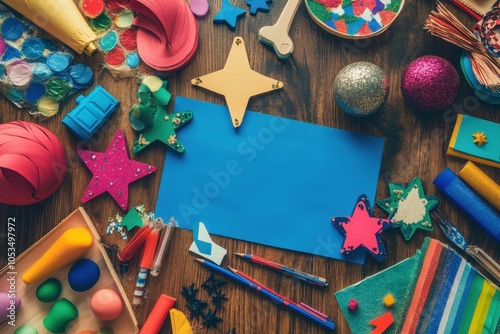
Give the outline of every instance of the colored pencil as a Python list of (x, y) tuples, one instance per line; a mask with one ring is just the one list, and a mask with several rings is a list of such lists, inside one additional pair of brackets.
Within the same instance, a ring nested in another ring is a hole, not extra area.
[(328, 286), (326, 279), (321, 277), (300, 271), (286, 266), (266, 259), (255, 255), (239, 253), (234, 253), (234, 254), (243, 258), (276, 270), (295, 278), (317, 286), (324, 287)]
[(195, 259), (209, 268), (214, 270), (221, 274), (226, 276), (261, 293), (265, 295), (275, 302), (283, 305), (294, 311), (315, 322), (331, 330), (335, 330), (335, 323), (330, 319), (326, 320), (315, 315), (307, 311), (299, 306), (295, 303), (289, 303), (278, 294), (276, 293), (272, 293), (265, 289), (253, 283), (247, 279), (217, 265), (211, 262), (201, 259)]

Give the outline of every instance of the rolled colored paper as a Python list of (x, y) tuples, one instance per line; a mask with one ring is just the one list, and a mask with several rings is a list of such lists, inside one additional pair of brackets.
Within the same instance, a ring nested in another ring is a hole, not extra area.
[(27, 205), (35, 203), (47, 198), (55, 192), (62, 182), (66, 173), (67, 165), (65, 150), (58, 138), (47, 129), (34, 123), (16, 121), (0, 125), (0, 203), (15, 205)]
[(495, 211), (472, 189), (465, 183), (453, 172), (450, 169), (446, 168), (434, 179), (433, 183), (470, 216), (489, 234), (498, 241), (500, 241), (500, 215)]
[(154, 306), (145, 323), (140, 332), (140, 334), (157, 334), (160, 330), (170, 311), (173, 307), (176, 301), (176, 299), (165, 294), (161, 294)]
[(22, 14), (34, 23), (65, 44), (80, 54), (84, 52), (90, 56), (97, 49), (94, 41), (98, 38), (90, 28), (80, 13), (73, 0), (3, 0), (3, 2)]
[(83, 227), (79, 228), (71, 228), (65, 231), (40, 258), (22, 275), (22, 279), (25, 284), (29, 285), (41, 279), (55, 271), (73, 262), (83, 255), (88, 250), (92, 244), (93, 239), (88, 229)]
[(500, 210), (500, 186), (478, 167), (474, 163), (470, 161), (468, 161), (457, 174), (459, 177), (498, 210)]

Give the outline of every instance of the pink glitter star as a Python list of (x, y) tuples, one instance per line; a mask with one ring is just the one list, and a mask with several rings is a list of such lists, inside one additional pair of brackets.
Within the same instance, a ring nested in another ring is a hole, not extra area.
[(393, 223), (388, 219), (375, 218), (370, 216), (370, 206), (366, 195), (361, 195), (358, 199), (352, 216), (340, 217), (336, 217), (332, 218), (332, 223), (341, 233), (345, 235), (345, 239), (340, 252), (347, 255), (359, 247), (363, 247), (373, 255), (378, 261), (382, 261), (386, 256), (385, 247), (380, 237), (380, 233), (385, 230), (392, 227)]
[(77, 153), (82, 160), (93, 174), (92, 178), (89, 183), (81, 200), (84, 203), (94, 198), (107, 191), (124, 211), (128, 206), (128, 188), (129, 184), (141, 178), (154, 172), (157, 169), (153, 166), (128, 159), (128, 155), (123, 130), (119, 129), (116, 133), (110, 145), (104, 153), (85, 150), (78, 150)]

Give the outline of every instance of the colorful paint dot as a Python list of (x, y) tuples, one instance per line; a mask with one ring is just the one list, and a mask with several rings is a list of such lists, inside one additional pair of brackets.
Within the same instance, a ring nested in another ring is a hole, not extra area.
[(395, 300), (393, 295), (391, 294), (387, 294), (383, 299), (383, 303), (386, 307), (390, 307), (394, 305), (396, 301)]
[(84, 86), (89, 84), (93, 78), (93, 73), (91, 69), (87, 65), (83, 64), (77, 64), (72, 66), (71, 65), (69, 73), (73, 81), (80, 85)]
[(50, 80), (48, 84), (47, 85), (47, 94), (54, 99), (54, 100), (59, 101), (63, 100), (70, 92), (72, 87), (71, 86), (67, 81), (60, 78), (55, 78), (51, 80)]
[(118, 66), (122, 64), (124, 62), (125, 58), (123, 49), (119, 47), (117, 47), (110, 52), (105, 55), (105, 61), (111, 66)]
[(10, 82), (15, 86), (19, 88), (23, 88), (27, 86), (31, 80), (32, 76), (32, 72), (31, 67), (26, 63), (21, 61), (7, 67), (7, 71)]
[(20, 51), (13, 47), (9, 45), (6, 45), (6, 48), (2, 58), (2, 61), (8, 61), (12, 59), (20, 58), (21, 56), (21, 55)]
[(358, 308), (359, 304), (357, 300), (353, 299), (350, 299), (348, 303), (348, 306), (347, 307), (349, 311), (354, 311)]
[(6, 45), (4, 39), (0, 37), (0, 56), (3, 55), (6, 49)]
[(126, 50), (135, 50), (137, 47), (137, 33), (135, 29), (131, 28), (128, 29), (124, 30), (120, 33), (120, 34), (119, 38), (121, 46)]
[(54, 115), (58, 112), (59, 108), (59, 104), (57, 101), (50, 97), (42, 97), (44, 98), (40, 99), (37, 105), (38, 112), (42, 115), (46, 117), (50, 117)]
[(26, 100), (31, 103), (36, 103), (40, 98), (44, 96), (45, 92), (45, 86), (42, 84), (36, 82), (32, 82), (28, 87), (26, 91)]
[(204, 17), (208, 14), (209, 10), (209, 4), (207, 0), (191, 0), (189, 3), (190, 8), (193, 13), (196, 17)]
[(116, 32), (112, 31), (111, 31), (101, 38), (100, 42), (100, 46), (103, 51), (108, 52), (112, 50), (116, 47), (118, 40), (118, 38)]
[(23, 90), (13, 89), (9, 89), (7, 92), (9, 99), (15, 102), (22, 100), (24, 97), (24, 92)]
[(138, 53), (131, 53), (126, 56), (126, 61), (127, 65), (131, 68), (136, 68), (139, 64), (139, 58), (137, 54)]
[(41, 39), (44, 44), (45, 49), (46, 49), (53, 52), (58, 50), (58, 48), (56, 44), (52, 41), (46, 38), (41, 38)]
[(28, 59), (36, 59), (40, 58), (43, 54), (45, 47), (43, 41), (37, 38), (33, 38), (31, 37), (26, 39), (22, 46), (21, 50), (24, 56)]
[(15, 41), (21, 37), (24, 31), (24, 28), (21, 21), (18, 19), (13, 17), (9, 17), (3, 22), (1, 30), (2, 34), (2, 35), (5, 39), (11, 41)]
[(119, 28), (126, 28), (131, 27), (134, 19), (134, 15), (133, 12), (127, 9), (126, 8), (123, 12), (118, 15), (115, 19), (115, 25)]
[(70, 64), (71, 60), (71, 56), (69, 54), (61, 52), (55, 52), (51, 54), (47, 57), (46, 65), (53, 71), (56, 72), (61, 72), (67, 69)]
[(103, 0), (84, 0), (80, 2), (80, 6), (85, 16), (89, 18), (95, 18), (100, 15), (103, 11), (105, 5)]
[(45, 81), (52, 77), (53, 73), (51, 69), (45, 64), (42, 63), (32, 64), (33, 68), (33, 80), (36, 81), (40, 82)]
[(111, 19), (108, 14), (104, 13), (95, 18), (91, 19), (90, 19), (88, 23), (90, 28), (95, 32), (100, 33), (98, 32), (103, 32), (107, 30), (111, 27)]

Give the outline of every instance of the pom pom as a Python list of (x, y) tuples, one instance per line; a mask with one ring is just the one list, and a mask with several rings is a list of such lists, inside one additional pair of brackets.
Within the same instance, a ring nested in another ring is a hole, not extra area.
[(356, 299), (350, 299), (348, 303), (348, 310), (350, 311), (354, 311), (358, 308), (359, 304)]
[(58, 189), (64, 178), (67, 168), (67, 162), (64, 148), (56, 136), (44, 127), (28, 122), (17, 121), (0, 125), (0, 203), (15, 205), (27, 205), (36, 203), (49, 197)]
[(443, 109), (449, 106), (455, 99), (458, 93), (459, 85), (459, 77), (457, 72), (450, 62), (438, 56), (423, 56), (412, 61), (406, 68), (403, 73), (401, 85), (401, 89), (404, 99), (417, 110), (431, 112)]
[(386, 307), (390, 307), (394, 305), (395, 304), (395, 300), (393, 295), (391, 294), (387, 294), (383, 299), (383, 303)]

